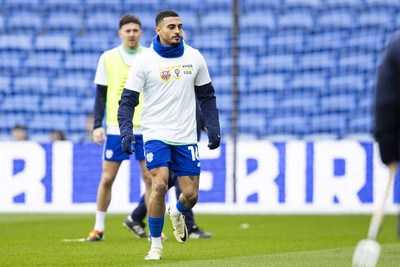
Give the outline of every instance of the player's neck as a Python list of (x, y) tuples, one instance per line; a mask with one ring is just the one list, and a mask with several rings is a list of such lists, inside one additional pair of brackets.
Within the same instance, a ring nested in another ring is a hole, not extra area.
[(138, 44), (136, 48), (132, 49), (126, 48), (123, 44), (122, 47), (124, 52), (128, 54), (135, 54), (139, 52), (141, 47), (139, 44)]

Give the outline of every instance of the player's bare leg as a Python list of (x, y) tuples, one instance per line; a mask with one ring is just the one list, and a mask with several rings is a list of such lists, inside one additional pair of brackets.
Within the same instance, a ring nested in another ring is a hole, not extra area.
[(94, 229), (90, 232), (87, 241), (99, 241), (104, 238), (105, 220), (105, 215), (111, 200), (111, 196), (112, 186), (117, 174), (119, 168), (122, 162), (103, 161), (102, 170), (102, 174), (100, 183), (98, 188), (97, 199), (97, 207), (95, 223)]
[(188, 235), (188, 231), (186, 226), (185, 219), (182, 213), (189, 210), (194, 207), (197, 202), (198, 198), (199, 182), (199, 176), (181, 176), (183, 177), (178, 177), (181, 190), (181, 193), (178, 200), (176, 204), (169, 209), (170, 217), (173, 227), (175, 237), (179, 243), (183, 243), (187, 241)]
[(169, 169), (166, 167), (161, 167), (150, 170), (151, 178), (151, 192), (150, 196), (148, 200), (148, 218), (149, 228), (151, 236), (151, 248), (148, 254), (145, 258), (147, 260), (157, 260), (161, 259), (162, 251), (162, 244), (161, 235), (163, 228), (164, 224), (165, 204), (165, 196), (168, 190)]

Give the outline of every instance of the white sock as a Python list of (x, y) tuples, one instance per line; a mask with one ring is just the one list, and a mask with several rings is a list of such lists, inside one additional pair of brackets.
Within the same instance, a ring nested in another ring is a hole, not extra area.
[(162, 249), (163, 248), (162, 244), (161, 237), (156, 237), (158, 238), (151, 237), (152, 242), (151, 247), (151, 248), (156, 247), (157, 247)]
[(96, 211), (95, 224), (94, 229), (100, 231), (104, 231), (105, 227), (105, 222), (106, 212), (104, 211)]
[(170, 210), (170, 215), (173, 217), (178, 218), (181, 214), (181, 212), (177, 209), (176, 204), (172, 206)]

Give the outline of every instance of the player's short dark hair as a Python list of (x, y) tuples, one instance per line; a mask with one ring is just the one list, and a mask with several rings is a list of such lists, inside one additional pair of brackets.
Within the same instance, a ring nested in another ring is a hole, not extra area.
[(119, 29), (120, 29), (126, 24), (133, 23), (138, 24), (141, 29), (142, 27), (141, 22), (137, 17), (133, 15), (128, 14), (123, 16), (122, 16), (119, 23)]
[(165, 18), (170, 17), (179, 17), (179, 14), (176, 12), (172, 10), (164, 10), (160, 12), (157, 15), (155, 21), (157, 27), (161, 21)]

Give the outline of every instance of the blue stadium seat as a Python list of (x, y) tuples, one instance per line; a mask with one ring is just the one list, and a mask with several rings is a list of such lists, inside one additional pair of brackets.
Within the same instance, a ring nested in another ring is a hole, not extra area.
[(85, 0), (43, 0), (43, 7), (46, 13), (46, 14), (50, 14), (54, 12), (69, 12), (67, 11), (74, 12), (83, 12), (85, 8)]
[(314, 31), (308, 35), (305, 44), (304, 50), (309, 52), (320, 51), (336, 51), (340, 50), (343, 46), (344, 41), (347, 34), (345, 31), (334, 29), (321, 29)]
[(308, 133), (309, 127), (307, 127), (309, 124), (307, 117), (299, 115), (291, 115), (285, 114), (282, 116), (277, 116), (268, 121), (268, 131), (270, 135), (272, 134), (276, 135), (277, 134), (283, 134), (300, 135), (300, 136)]
[(358, 24), (358, 26), (362, 27), (373, 28), (390, 28), (394, 27), (393, 21), (394, 22), (395, 21), (395, 17), (393, 13), (386, 10), (376, 10), (373, 8), (370, 10), (365, 10), (359, 14), (357, 18)]
[(343, 71), (366, 71), (366, 72), (375, 70), (376, 66), (375, 55), (371, 53), (359, 52), (354, 52), (350, 53), (346, 52), (344, 52), (339, 55), (339, 68)]
[(218, 93), (217, 96), (217, 104), (220, 111), (224, 113), (228, 112), (228, 113), (232, 111), (233, 101), (232, 97), (233, 98), (232, 94), (222, 94)]
[(214, 9), (211, 9), (213, 10), (206, 13), (201, 16), (200, 24), (201, 30), (205, 31), (206, 32), (214, 32), (216, 33), (220, 31), (223, 32), (230, 32), (233, 26), (233, 22), (229, 8), (227, 11), (214, 11)]
[(233, 84), (231, 75), (223, 75), (217, 76), (217, 75), (212, 77), (212, 83), (217, 93), (223, 93), (221, 94), (227, 93), (231, 93), (232, 91)]
[(331, 93), (352, 92), (362, 91), (362, 90), (366, 89), (364, 82), (364, 77), (362, 74), (356, 73), (342, 73), (344, 74), (340, 74), (330, 77), (328, 80), (328, 88), (330, 89)]
[(295, 115), (296, 114), (304, 116), (309, 114), (314, 115), (319, 112), (319, 98), (316, 93), (312, 94), (299, 93), (295, 94), (291, 94), (284, 98), (279, 105), (279, 111), (282, 114), (291, 114)]
[[(203, 2), (196, 0), (187, 0), (183, 1), (179, 0), (164, 0), (159, 2), (159, 10), (170, 9), (175, 10), (181, 17), (181, 13), (187, 11), (198, 11), (202, 6)], [(156, 14), (155, 12), (154, 17), (154, 19)], [(185, 21), (184, 19), (183, 22)]]
[(67, 12), (64, 11), (60, 12), (51, 12), (48, 17), (46, 21), (46, 25), (45, 30), (47, 34), (51, 34), (66, 35), (74, 36), (80, 33), (83, 29), (83, 20), (81, 15), (77, 12)]
[(66, 57), (65, 68), (69, 71), (78, 72), (82, 72), (86, 73), (91, 74), (95, 73), (100, 55), (98, 54), (82, 53), (78, 53), (76, 54), (70, 54)]
[(397, 10), (400, 8), (398, 0), (383, 0), (385, 1), (379, 0), (365, 0), (365, 5), (368, 7), (378, 8), (382, 7), (393, 8), (393, 10)]
[(16, 95), (12, 95), (5, 98), (1, 106), (1, 111), (16, 112), (14, 111), (23, 112), (36, 112), (40, 110), (39, 103), (40, 105), (40, 97), (29, 94), (25, 95), (18, 94)]
[(0, 72), (4, 75), (13, 75), (17, 73), (21, 70), (21, 58), (20, 54), (15, 52), (11, 52), (1, 51), (0, 54)]
[(5, 20), (3, 15), (1, 13), (0, 16), (0, 34), (2, 34), (5, 30)]
[(67, 75), (63, 74), (56, 78), (53, 78), (51, 84), (51, 90), (49, 93), (53, 95), (65, 95), (84, 96), (82, 97), (89, 96), (94, 96), (95, 92), (95, 86), (92, 77), (82, 75), (73, 73), (74, 74)]
[[(197, 12), (195, 11), (191, 11), (184, 9), (186, 11), (178, 11), (181, 21), (183, 25), (183, 29), (185, 32), (187, 41), (190, 42), (193, 38), (194, 34), (199, 30), (199, 19), (200, 19)], [(155, 34), (154, 29), (153, 31), (153, 37)], [(153, 25), (156, 25), (153, 21)]]
[(328, 52), (313, 52), (315, 53), (304, 54), (300, 57), (299, 62), (299, 67), (303, 70), (318, 70), (320, 71), (333, 69), (336, 65), (336, 61), (334, 53)]
[(294, 68), (295, 64), (295, 54), (293, 53), (283, 53), (281, 54), (276, 54), (266, 55), (259, 58), (259, 63), (258, 67), (260, 68), (260, 71), (279, 71), (288, 72), (290, 71)]
[(68, 130), (70, 132), (75, 132), (77, 131), (84, 132), (86, 127), (87, 115), (85, 114), (76, 114), (78, 115), (71, 116), (69, 117)]
[[(12, 92), (11, 83), (11, 77), (7, 76), (0, 76), (0, 97), (6, 95), (10, 94), (11, 90)], [(0, 58), (0, 62), (2, 61)], [(0, 68), (1, 70), (1, 66)]]
[(383, 48), (384, 42), (384, 37), (388, 34), (381, 30), (375, 30), (368, 28), (366, 29), (358, 28), (353, 32), (351, 33), (342, 45), (345, 50), (364, 51), (368, 52), (375, 53)]
[(218, 75), (222, 75), (221, 57), (216, 56), (212, 53), (206, 51), (202, 51), (200, 50), (208, 66), (209, 71), (212, 77)]
[[(270, 12), (266, 10), (261, 10), (254, 12), (250, 13), (246, 13), (240, 16), (239, 23), (240, 30), (242, 31), (242, 34), (251, 31), (253, 31), (257, 33), (261, 33), (264, 31), (271, 31), (275, 29), (276, 27), (275, 17), (274, 13)], [(240, 34), (239, 37), (241, 36)]]
[[(209, 33), (204, 33), (200, 35), (196, 35), (192, 37), (188, 37), (188, 44), (194, 47), (195, 48), (200, 50), (200, 52), (207, 51), (217, 51), (221, 53), (226, 53), (230, 55), (230, 34), (225, 32), (218, 32), (214, 31)], [(227, 52), (224, 50), (228, 50)]]
[(118, 24), (121, 16), (116, 13), (108, 11), (108, 12), (104, 11), (100, 11), (98, 12), (93, 12), (88, 15), (86, 19), (86, 29), (89, 34), (93, 33), (100, 34), (98, 33), (105, 34), (115, 34), (118, 32), (119, 28)]
[(290, 52), (304, 51), (305, 35), (304, 31), (293, 30), (295, 31), (279, 31), (268, 34), (268, 43), (267, 47), (268, 51), (273, 54), (277, 53)]
[(62, 114), (58, 114), (52, 113), (54, 114), (45, 113), (43, 114), (39, 113), (35, 113), (33, 117), (29, 122), (27, 127), (31, 130), (42, 131), (50, 131), (56, 129), (60, 130), (65, 131), (67, 130), (68, 120), (68, 115)]
[(314, 22), (313, 18), (314, 16), (311, 12), (307, 12), (307, 10), (297, 9), (299, 10), (294, 10), (286, 12), (278, 16), (277, 20), (279, 29), (304, 29), (308, 30), (312, 28), (314, 26)]
[(64, 52), (68, 52), (71, 48), (71, 37), (64, 35), (42, 35), (44, 36), (39, 36), (36, 38), (35, 49), (36, 51), (49, 52), (59, 51)]
[(20, 93), (26, 94), (27, 95), (31, 94), (32, 95), (46, 94), (48, 93), (50, 89), (49, 84), (49, 80), (48, 78), (44, 76), (32, 75), (28, 75), (26, 76), (19, 76), (14, 78), (14, 91)]
[(242, 9), (244, 13), (248, 13), (255, 12), (261, 10), (279, 10), (282, 6), (284, 0), (267, 0), (269, 1), (261, 0), (242, 0), (240, 1), (241, 5), (241, 9)]
[(24, 69), (26, 69), (31, 72), (40, 71), (57, 72), (61, 70), (62, 70), (64, 64), (63, 63), (63, 56), (61, 53), (53, 52), (40, 52), (36, 53), (30, 54), (23, 65)]
[(371, 112), (367, 113), (363, 112), (365, 113), (359, 113), (352, 116), (351, 117), (349, 121), (349, 132), (352, 133), (371, 133), (372, 131), (373, 119), (374, 119)]
[[(35, 35), (41, 33), (43, 28), (43, 17), (39, 13), (27, 11), (15, 11), (6, 17), (6, 31), (10, 34), (21, 33), (29, 35)], [(23, 18), (30, 18), (28, 19), (21, 19)]]
[(310, 133), (317, 134), (326, 133), (331, 134), (335, 134), (339, 137), (347, 133), (347, 119), (345, 115), (332, 113), (330, 114), (319, 114), (321, 115), (311, 117), (310, 129)]
[(94, 107), (95, 97), (93, 96), (89, 97), (91, 96), (83, 98), (80, 102), (80, 106), (79, 108), (80, 112), (86, 113), (93, 112)]
[(78, 108), (78, 104), (79, 98), (76, 96), (65, 96), (59, 95), (61, 96), (46, 96), (42, 98), (42, 105), (41, 110), (42, 112), (51, 113), (55, 112), (68, 113), (76, 113), (79, 111)]
[(268, 113), (273, 113), (276, 107), (277, 107), (276, 103), (277, 103), (275, 95), (273, 92), (268, 92), (267, 90), (267, 92), (256, 94), (247, 95), (239, 98), (239, 107), (240, 113), (253, 112), (258, 112), (263, 114)]
[(326, 78), (324, 74), (319, 72), (298, 72), (300, 73), (295, 73), (289, 81), (288, 81), (286, 89), (287, 90), (291, 93), (292, 92), (298, 92), (311, 93), (316, 92), (320, 93), (328, 91), (326, 82)]
[(324, 4), (326, 8), (348, 8), (361, 7), (363, 4), (363, 0), (323, 0), (325, 1)]
[(243, 33), (238, 36), (238, 44), (240, 48), (241, 49), (245, 50), (247, 54), (252, 55), (264, 54), (265, 48), (267, 46), (266, 41), (267, 37), (265, 36), (268, 34), (264, 34), (262, 31), (254, 32), (248, 31)]
[(257, 92), (257, 93), (254, 94), (258, 94), (258, 92), (269, 91), (280, 91), (286, 89), (286, 79), (284, 74), (268, 73), (267, 74), (263, 74), (253, 75), (252, 76), (249, 80), (249, 84), (248, 91), (251, 92)]
[(321, 111), (327, 113), (348, 112), (350, 113), (356, 111), (356, 100), (354, 95), (350, 93), (344, 93), (340, 94), (326, 95), (321, 98)]
[(319, 14), (315, 25), (317, 28), (332, 29), (338, 29), (336, 28), (343, 29), (347, 29), (353, 27), (355, 24), (355, 17), (356, 19), (355, 13), (351, 10), (345, 9), (347, 10), (336, 10), (334, 11), (330, 10), (326, 10), (326, 11)]
[[(29, 119), (30, 115), (31, 114), (25, 113), (17, 113), (13, 111), (14, 112), (2, 113), (3, 116), (7, 118), (8, 119), (4, 119), (0, 120), (0, 131), (4, 131), (5, 132), (10, 133), (12, 128), (16, 125), (26, 125)], [(1, 104), (0, 107), (1, 109)]]
[[(372, 95), (365, 97), (365, 94), (361, 93), (363, 97), (358, 97), (357, 110), (362, 113), (366, 114), (371, 112), (374, 106), (374, 96)], [(372, 90), (372, 92), (375, 92), (375, 90)]]
[(257, 56), (252, 55), (248, 54), (239, 54), (238, 63), (239, 67), (239, 71), (242, 73), (255, 72), (253, 71), (258, 70), (257, 65)]
[(322, 5), (323, 0), (284, 0), (284, 4), (283, 8), (285, 9), (296, 8), (300, 7), (301, 8), (313, 8), (313, 9), (317, 8), (321, 5)]
[(7, 12), (11, 12), (23, 10), (30, 11), (39, 11), (41, 7), (41, 0), (3, 0), (3, 3), (1, 3), (1, 9)]
[(205, 11), (207, 14), (210, 10), (217, 11), (221, 11), (223, 12), (228, 10), (229, 13), (232, 8), (232, 1), (230, 0), (206, 0), (202, 1), (203, 12)]
[(107, 10), (115, 12), (119, 11), (123, 3), (122, 2), (124, 1), (116, 0), (111, 1), (107, 0), (86, 0), (85, 7), (86, 9), (90, 11), (89, 13), (88, 11), (88, 16), (91, 16), (91, 12), (98, 12), (98, 10)]
[(94, 33), (96, 34), (89, 35), (77, 36), (73, 38), (72, 37), (72, 41), (71, 48), (73, 53), (80, 53), (84, 52), (96, 54), (96, 55), (100, 56), (103, 52), (112, 48), (110, 38), (108, 34), (104, 35), (98, 34)]
[(240, 114), (239, 112), (238, 123), (238, 127), (239, 125), (240, 132), (244, 132), (253, 134), (258, 136), (266, 134), (267, 130), (267, 122), (265, 116), (261, 113), (251, 112), (249, 113), (245, 112), (241, 112)]
[(139, 16), (140, 14), (140, 19), (142, 19), (142, 12), (152, 12), (152, 14), (151, 18), (155, 19), (156, 14), (161, 10), (160, 7), (160, 1), (158, 0), (135, 1), (130, 0), (122, 0), (121, 9), (121, 14), (133, 13), (138, 15)]
[(0, 35), (0, 51), (7, 51), (18, 52), (26, 52), (32, 49), (33, 45), (33, 40), (34, 39), (29, 36), (21, 35)]

